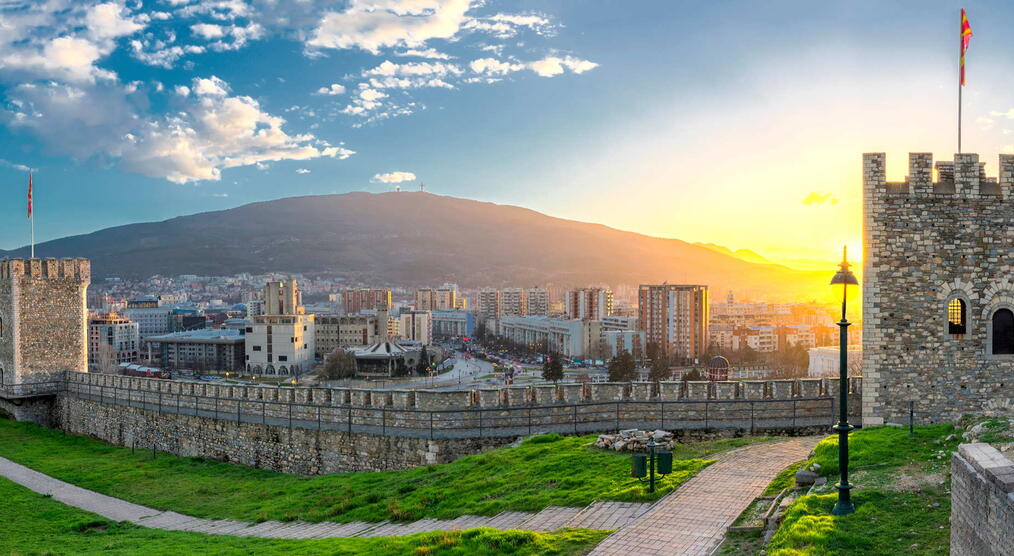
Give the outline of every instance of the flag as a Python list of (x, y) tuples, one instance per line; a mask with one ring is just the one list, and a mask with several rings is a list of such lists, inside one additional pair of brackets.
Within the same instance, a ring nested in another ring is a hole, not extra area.
[(27, 199), (27, 216), (30, 220), (32, 218), (33, 206), (33, 192), (32, 175), (30, 171), (29, 176)]
[(972, 37), (972, 33), (966, 12), (963, 8), (961, 11), (961, 29), (960, 70), (960, 85), (963, 86), (966, 84), (965, 64), (965, 54), (969, 46), (970, 38)]

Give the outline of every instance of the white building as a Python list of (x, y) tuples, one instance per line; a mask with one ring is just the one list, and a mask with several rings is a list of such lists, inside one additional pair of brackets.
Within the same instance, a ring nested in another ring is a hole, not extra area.
[(294, 280), (283, 282), (268, 282), (264, 288), (264, 314), (253, 317), (253, 322), (246, 330), (245, 358), (248, 373), (262, 375), (296, 375), (308, 372), (314, 367), (315, 339), (315, 315), (307, 315), (301, 303), (301, 296)]
[[(840, 359), (840, 349), (836, 346), (830, 347), (816, 347), (808, 350), (809, 359), (808, 376), (812, 378), (830, 377), (834, 378), (839, 376)], [(862, 376), (862, 345), (848, 345), (848, 376)]]
[(604, 350), (603, 357), (610, 358), (620, 354), (624, 351), (628, 351), (636, 358), (645, 357), (645, 332), (638, 330), (609, 330), (603, 329), (602, 334), (602, 342)]
[(551, 352), (567, 357), (582, 357), (588, 354), (601, 337), (601, 327), (598, 323), (576, 319), (557, 319), (541, 316), (512, 316), (499, 319), (499, 335), (506, 339), (519, 344), (532, 346), (536, 349), (546, 349)]
[(541, 288), (529, 288), (524, 290), (525, 302), (525, 315), (534, 316), (545, 316), (549, 315), (550, 303), (548, 290)]
[(524, 288), (507, 288), (500, 291), (500, 316), (504, 317), (513, 316), (525, 316), (527, 313), (527, 300)]
[(410, 310), (412, 311), (403, 311), (400, 315), (400, 335), (403, 340), (409, 340), (416, 341), (424, 345), (430, 345), (432, 342), (432, 330), (433, 326), (432, 315), (431, 311)]
[(128, 319), (138, 324), (139, 336), (142, 340), (149, 336), (166, 334), (170, 332), (170, 320), (169, 316), (173, 309), (169, 306), (158, 296), (147, 296), (129, 301), (127, 307), (123, 313)]
[(478, 295), (478, 312), (481, 318), (499, 318), (501, 315), (501, 290), (486, 288), (481, 290)]
[(475, 318), (472, 312), (461, 310), (452, 310), (448, 311), (437, 311), (432, 313), (432, 320), (433, 324), (432, 328), (434, 337), (449, 337), (456, 338), (473, 336), (475, 329)]

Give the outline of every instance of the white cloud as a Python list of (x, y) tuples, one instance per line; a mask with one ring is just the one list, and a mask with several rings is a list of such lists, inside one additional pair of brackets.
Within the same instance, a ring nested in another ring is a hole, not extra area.
[(991, 111), (989, 115), (995, 117), (1003, 117), (1009, 119), (1014, 119), (1014, 108), (1013, 108), (1005, 112)]
[(471, 8), (471, 0), (432, 0), (384, 1), (354, 0), (345, 12), (329, 12), (324, 15), (307, 43), (309, 47), (338, 49), (357, 48), (377, 54), (383, 47), (418, 47), (432, 39), (448, 39), (453, 37), (468, 19), (465, 14)]
[(228, 198), (230, 194), (226, 193), (213, 193), (211, 196), (215, 198)]
[(21, 108), (7, 114), (9, 125), (29, 132), (45, 141), (54, 150), (82, 159), (94, 157), (118, 161), (127, 170), (177, 183), (220, 179), (222, 169), (281, 160), (307, 160), (320, 157), (347, 158), (355, 153), (342, 146), (332, 146), (309, 134), (290, 135), (283, 130), (284, 120), (263, 111), (257, 101), (247, 96), (228, 96), (229, 86), (218, 77), (196, 78), (191, 87), (180, 87), (171, 99), (175, 109), (163, 117), (140, 112), (130, 101), (123, 87), (112, 85), (81, 87), (52, 83), (42, 85), (24, 84), (14, 88), (13, 95)]
[(989, 130), (995, 125), (995, 121), (991, 118), (985, 116), (981, 116), (977, 118), (975, 122), (978, 127), (983, 130)]
[(304, 168), (300, 168), (296, 170), (297, 175), (298, 174), (307, 174), (312, 172), (308, 169)]
[(473, 72), (478, 73), (496, 75), (503, 75), (524, 69), (526, 66), (523, 64), (502, 61), (494, 58), (482, 58), (471, 61), (469, 65)]
[(363, 76), (403, 76), (434, 75), (438, 76), (459, 75), (463, 72), (457, 65), (440, 62), (413, 62), (402, 64), (397, 64), (386, 60), (374, 68), (363, 72)]
[(379, 173), (374, 175), (371, 181), (382, 183), (399, 183), (407, 181), (411, 181), (416, 179), (416, 175), (412, 172), (396, 171), (395, 172), (385, 173)]
[(553, 56), (549, 56), (541, 60), (535, 61), (528, 64), (529, 68), (537, 74), (544, 77), (551, 77), (563, 73), (565, 68), (575, 73), (579, 74), (595, 68), (598, 64), (590, 61), (568, 56), (561, 58)]
[(331, 96), (344, 94), (346, 90), (345, 87), (339, 84), (332, 84), (327, 87), (322, 87), (316, 91), (317, 94), (327, 95), (331, 95)]
[(469, 67), (473, 72), (486, 75), (504, 75), (526, 69), (530, 70), (542, 77), (552, 77), (563, 73), (567, 70), (579, 74), (597, 67), (597, 63), (569, 56), (563, 57), (549, 56), (542, 59), (525, 63), (514, 61), (505, 61), (494, 58), (480, 58), (470, 62)]
[(547, 18), (537, 14), (526, 14), (528, 15), (498, 13), (492, 16), (471, 19), (465, 23), (464, 29), (488, 33), (498, 38), (510, 38), (516, 36), (522, 27), (544, 36), (555, 33), (555, 27)]
[(123, 5), (113, 2), (94, 5), (87, 13), (85, 17), (85, 24), (90, 35), (97, 40), (114, 39), (123, 36), (130, 35), (144, 28), (139, 18), (132, 17)]
[(224, 26), (215, 24), (200, 23), (198, 24), (191, 25), (191, 31), (198, 36), (205, 39), (218, 39), (224, 37), (226, 33)]
[(195, 95), (206, 95), (223, 96), (228, 94), (228, 84), (223, 80), (214, 75), (209, 78), (197, 78), (193, 80), (193, 91)]
[(395, 56), (404, 57), (414, 57), (434, 59), (447, 60), (454, 58), (446, 53), (439, 52), (433, 48), (429, 48), (427, 49), (409, 49), (395, 54)]
[(4, 159), (0, 159), (0, 166), (11, 168), (19, 171), (26, 172), (33, 171), (32, 168), (24, 164), (14, 163)]

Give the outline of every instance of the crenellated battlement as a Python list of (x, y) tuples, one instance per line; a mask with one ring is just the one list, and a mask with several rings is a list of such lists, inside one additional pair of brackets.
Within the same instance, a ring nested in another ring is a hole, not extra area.
[[(932, 153), (918, 152), (909, 154), (909, 171), (904, 182), (890, 182), (886, 180), (886, 153), (865, 153), (863, 157), (863, 172), (864, 188), (868, 198), (891, 196), (929, 197), (936, 196), (959, 198), (993, 198), (1002, 200), (1011, 199), (1011, 187), (1014, 182), (1014, 154), (1000, 154), (998, 177), (986, 176), (985, 163), (980, 161), (977, 153), (956, 153), (952, 161), (938, 161), (934, 163)], [(934, 180), (934, 168), (937, 173)]]
[(90, 283), (90, 260), (81, 258), (65, 258), (61, 259), (51, 258), (42, 259), (38, 258), (26, 259), (15, 258), (0, 261), (0, 279), (9, 280), (19, 277), (38, 279), (73, 278)]

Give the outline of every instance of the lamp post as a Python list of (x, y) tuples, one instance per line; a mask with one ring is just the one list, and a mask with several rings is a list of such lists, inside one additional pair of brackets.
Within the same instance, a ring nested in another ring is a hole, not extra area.
[(848, 334), (847, 330), (850, 325), (846, 318), (846, 299), (848, 285), (858, 285), (858, 281), (853, 273), (849, 269), (850, 265), (847, 261), (847, 246), (843, 251), (843, 259), (837, 272), (831, 282), (832, 286), (842, 285), (841, 320), (837, 323), (840, 328), (839, 356), (839, 422), (833, 429), (837, 431), (839, 436), (839, 460), (840, 482), (835, 485), (838, 490), (838, 499), (832, 511), (832, 515), (846, 515), (855, 512), (855, 508), (850, 498), (850, 491), (852, 487), (848, 481), (848, 435), (854, 428), (848, 422), (848, 360)]

